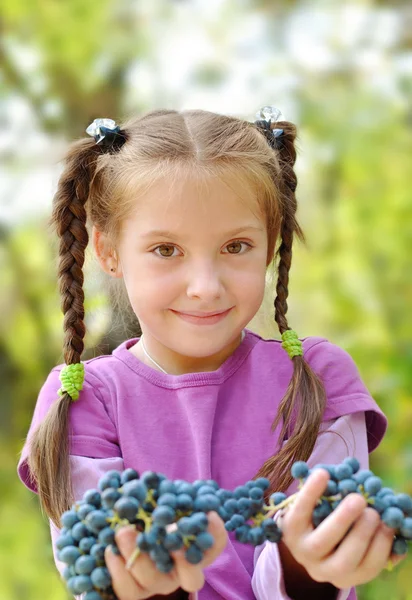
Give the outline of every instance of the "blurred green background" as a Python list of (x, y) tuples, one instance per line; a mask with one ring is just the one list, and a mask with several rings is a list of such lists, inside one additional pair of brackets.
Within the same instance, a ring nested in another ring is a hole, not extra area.
[[(276, 1), (220, 0), (197, 1), (75, 0), (2, 0), (0, 26), (0, 315), (0, 365), (1, 387), (0, 420), (0, 599), (5, 600), (68, 600), (53, 561), (48, 523), (39, 510), (38, 500), (17, 478), (16, 467), (40, 386), (51, 368), (62, 361), (62, 323), (55, 271), (56, 243), (45, 226), (61, 167), (60, 159), (69, 141), (85, 134), (84, 129), (96, 116), (120, 120), (132, 112), (160, 108), (202, 108), (253, 120), (259, 107), (274, 103), (298, 128), (298, 216), (308, 238), (309, 250), (296, 244), (291, 272), (288, 322), (301, 336), (322, 335), (351, 353), (369, 390), (390, 419), (387, 436), (371, 457), (371, 466), (391, 487), (412, 494), (412, 317), (412, 193), (409, 179), (412, 153), (412, 41), (411, 12), (409, 2)], [(89, 254), (86, 265), (86, 359), (98, 352), (109, 353), (121, 340), (136, 333), (124, 320), (115, 321), (95, 263)], [(358, 590), (360, 600), (411, 600), (411, 559)], [(273, 284), (268, 279), (268, 292), (260, 312), (249, 326), (263, 336), (281, 338), (273, 320)]]

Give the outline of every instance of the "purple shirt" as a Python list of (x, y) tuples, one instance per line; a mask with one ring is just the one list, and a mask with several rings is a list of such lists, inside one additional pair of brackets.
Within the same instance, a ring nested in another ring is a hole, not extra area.
[[(70, 453), (72, 457), (87, 457), (96, 459), (121, 458), (123, 468), (133, 467), (139, 471), (152, 470), (161, 472), (173, 479), (216, 479), (221, 487), (232, 489), (253, 477), (265, 460), (271, 456), (276, 448), (280, 427), (271, 433), (270, 427), (292, 376), (293, 364), (279, 340), (266, 340), (246, 328), (246, 336), (234, 352), (216, 371), (175, 375), (164, 374), (144, 364), (127, 349), (138, 341), (138, 337), (125, 341), (110, 354), (85, 361), (85, 382), (78, 401), (70, 409)], [(368, 452), (373, 451), (382, 439), (387, 426), (386, 418), (364, 385), (354, 362), (346, 351), (321, 337), (302, 338), (305, 359), (324, 382), (328, 400), (323, 419), (325, 424), (344, 416), (363, 412), (367, 435), (365, 442)], [(270, 553), (239, 542), (229, 533), (230, 541), (222, 554), (205, 571), (206, 584), (198, 594), (199, 600), (243, 600), (266, 597), (257, 589), (256, 570), (258, 564), (263, 565)], [(18, 466), (19, 478), (32, 490), (37, 491), (29, 473), (26, 460), (30, 445), (30, 433), (44, 417), (50, 405), (58, 398), (57, 391), (61, 384), (58, 377), (63, 364), (51, 371), (39, 394), (31, 425)], [(338, 452), (335, 460), (331, 451), (327, 462), (339, 462), (342, 458)], [(352, 454), (358, 456), (352, 440)], [(328, 437), (326, 433), (319, 436), (319, 440)], [(89, 487), (95, 487), (96, 481), (91, 481)], [(269, 596), (278, 599), (286, 596)]]

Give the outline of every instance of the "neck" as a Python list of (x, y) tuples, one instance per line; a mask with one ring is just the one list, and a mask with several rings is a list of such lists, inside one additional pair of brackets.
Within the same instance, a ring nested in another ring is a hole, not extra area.
[(164, 351), (165, 347), (160, 344), (156, 349), (156, 343), (149, 339), (149, 344), (145, 335), (142, 334), (138, 343), (131, 349), (137, 358), (146, 365), (150, 367), (166, 374), (179, 375), (190, 373), (205, 372), (215, 371), (220, 367), (242, 342), (245, 336), (245, 331), (242, 330), (241, 335), (234, 343), (212, 357), (196, 358), (184, 356), (169, 350)]

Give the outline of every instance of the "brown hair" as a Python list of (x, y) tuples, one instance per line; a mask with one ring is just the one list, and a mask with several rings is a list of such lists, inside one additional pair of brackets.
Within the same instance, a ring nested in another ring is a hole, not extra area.
[[(281, 334), (289, 328), (286, 318), (289, 274), (294, 233), (304, 243), (305, 237), (296, 219), (297, 204), (295, 194), (297, 179), (294, 171), (296, 127), (288, 121), (272, 122), (269, 129), (263, 121), (253, 123), (237, 118), (200, 110), (175, 111), (155, 110), (127, 121), (120, 127), (128, 141), (118, 147), (105, 151), (91, 138), (82, 138), (72, 143), (65, 157), (65, 169), (60, 177), (50, 220), (60, 239), (58, 274), (64, 323), (64, 362), (68, 364), (80, 362), (84, 346), (85, 327), (84, 322), (83, 263), (91, 225), (104, 232), (115, 248), (121, 229), (122, 222), (131, 212), (139, 195), (162, 176), (173, 178), (183, 169), (196, 169), (196, 175), (214, 175), (252, 187), (259, 208), (265, 216), (268, 236), (267, 266), (277, 267), (278, 273), (275, 302), (275, 319)], [(296, 460), (307, 460), (312, 452), (319, 430), (327, 397), (322, 381), (301, 356), (294, 356), (293, 361), (293, 375), (272, 426), (272, 431), (282, 422), (279, 446), (254, 477), (266, 476), (272, 483), (266, 497), (273, 491), (286, 489), (292, 481), (290, 466)], [(29, 467), (36, 481), (41, 507), (59, 528), (61, 514), (74, 503), (70, 472), (68, 430), (70, 398), (66, 392), (53, 403), (44, 419), (32, 436)], [(283, 135), (275, 143), (272, 128), (283, 128)]]

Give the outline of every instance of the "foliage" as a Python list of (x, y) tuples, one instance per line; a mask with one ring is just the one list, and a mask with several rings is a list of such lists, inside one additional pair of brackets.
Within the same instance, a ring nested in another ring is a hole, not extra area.
[[(412, 304), (412, 271), (410, 267), (410, 241), (412, 237), (412, 194), (408, 179), (412, 142), (409, 102), (395, 101), (388, 95), (378, 94), (365, 77), (346, 65), (344, 48), (339, 69), (301, 74), (293, 99), (299, 107), (298, 169), (298, 216), (308, 238), (309, 249), (298, 245), (294, 248), (288, 302), (288, 324), (302, 336), (321, 335), (350, 351), (368, 389), (387, 415), (390, 424), (384, 440), (371, 457), (371, 466), (392, 488), (412, 494), (412, 445), (410, 435), (412, 424), (412, 322), (408, 313)], [(51, 146), (57, 133), (71, 139), (81, 134), (90, 119), (101, 115), (117, 118), (129, 103), (127, 81), (133, 66), (144, 59), (151, 68), (161, 17), (173, 27), (186, 4), (103, 0), (58, 2), (52, 1), (3, 0), (0, 49), (1, 89), (6, 97), (21, 96), (30, 104), (42, 130), (49, 135)], [(48, 524), (39, 511), (37, 497), (22, 486), (16, 475), (17, 458), (29, 426), (38, 390), (51, 367), (62, 362), (62, 320), (57, 290), (54, 243), (42, 222), (0, 231), (0, 374), (2, 378), (2, 400), (0, 404), (0, 472), (1, 506), (0, 561), (4, 575), (0, 579), (0, 597), (9, 600), (68, 600), (53, 561)], [(86, 274), (87, 349), (98, 352), (104, 335), (110, 350), (118, 341), (113, 332), (109, 303), (91, 265)], [(410, 600), (411, 557), (391, 573), (386, 573), (358, 590), (359, 600)], [(285, 31), (291, 13), (306, 4), (302, 2), (261, 2), (254, 5), (275, 32)], [(243, 9), (247, 20), (253, 3), (226, 4), (226, 11), (217, 16), (214, 33), (219, 56), (226, 57), (230, 43), (222, 36)], [(249, 326), (265, 337), (280, 337), (273, 316), (274, 281), (269, 280), (264, 304)], [(218, 87), (231, 64), (223, 61), (200, 63), (190, 82)], [(272, 93), (272, 80), (278, 76), (268, 48), (268, 82), (259, 82), (258, 92)], [(16, 61), (17, 51), (26, 47), (36, 66)], [(411, 87), (399, 79), (399, 89), (410, 95)], [(143, 100), (133, 104), (135, 110), (150, 108)], [(273, 35), (272, 47), (278, 49), (283, 38)], [(149, 104), (163, 104), (155, 90)], [(58, 103), (57, 114), (49, 111), (50, 102)]]

